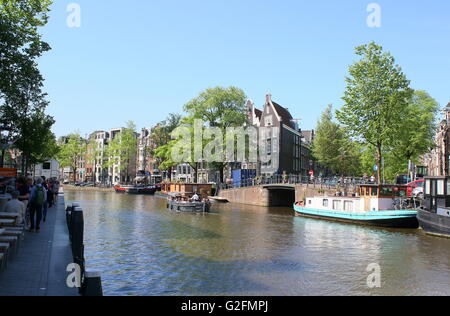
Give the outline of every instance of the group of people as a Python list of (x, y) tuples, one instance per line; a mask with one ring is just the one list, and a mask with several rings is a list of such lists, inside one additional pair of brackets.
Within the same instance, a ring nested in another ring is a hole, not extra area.
[(5, 212), (9, 212), (19, 214), (16, 224), (23, 225), (30, 232), (40, 232), (41, 221), (46, 222), (48, 209), (53, 207), (59, 193), (60, 185), (59, 181), (52, 179), (47, 180), (45, 177), (38, 177), (34, 179), (30, 176), (26, 178), (22, 177), (17, 179), (17, 190), (11, 193), (12, 200), (8, 201), (5, 207)]

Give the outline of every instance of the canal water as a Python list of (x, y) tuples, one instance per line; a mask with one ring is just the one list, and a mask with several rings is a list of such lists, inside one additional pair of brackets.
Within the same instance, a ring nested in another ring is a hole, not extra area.
[[(165, 200), (159, 197), (118, 195), (114, 193), (65, 191), (65, 201), (79, 201), (85, 212), (85, 240), (87, 264), (90, 269), (101, 271), (105, 295), (327, 295), (450, 295), (450, 240), (428, 236), (418, 230), (394, 230), (373, 228), (295, 217), (292, 209), (280, 208), (266, 208), (226, 204), (213, 204), (212, 214), (198, 215), (177, 213), (166, 210)], [(367, 279), (373, 271), (367, 272), (367, 268), (372, 264), (379, 265), (381, 272), (381, 288), (368, 288)]]

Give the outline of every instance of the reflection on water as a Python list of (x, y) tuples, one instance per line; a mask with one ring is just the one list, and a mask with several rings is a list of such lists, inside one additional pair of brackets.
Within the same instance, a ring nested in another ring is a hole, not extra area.
[[(426, 236), (420, 231), (379, 229), (294, 217), (292, 210), (283, 208), (266, 208), (226, 204), (214, 204), (212, 214), (182, 214), (168, 211), (165, 207), (165, 200), (157, 197), (117, 195), (113, 193), (67, 191), (65, 201), (79, 201), (85, 211), (85, 242), (88, 267), (101, 272), (105, 295), (450, 295), (450, 240)], [(365, 283), (369, 274), (366, 270), (371, 263), (380, 264), (382, 271), (382, 288), (370, 290)]]

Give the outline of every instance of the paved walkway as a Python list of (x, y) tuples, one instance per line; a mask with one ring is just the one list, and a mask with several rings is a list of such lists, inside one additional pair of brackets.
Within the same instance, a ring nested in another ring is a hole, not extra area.
[(48, 210), (47, 221), (48, 222), (41, 224), (41, 233), (26, 233), (25, 238), (21, 243), (18, 253), (11, 256), (6, 270), (0, 273), (0, 296), (74, 296), (78, 295), (77, 289), (71, 289), (66, 286), (66, 279), (68, 275), (66, 271), (67, 265), (73, 261), (71, 253), (65, 214), (64, 197), (60, 195), (57, 205)]

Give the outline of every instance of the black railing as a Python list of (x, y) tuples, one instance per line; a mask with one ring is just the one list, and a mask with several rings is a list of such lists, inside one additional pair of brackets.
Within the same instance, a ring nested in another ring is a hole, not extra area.
[(313, 177), (297, 175), (274, 175), (272, 176), (261, 176), (250, 179), (245, 179), (229, 184), (222, 184), (218, 186), (221, 190), (237, 188), (250, 187), (269, 185), (303, 185), (310, 186), (321, 189), (353, 188), (361, 184), (374, 184), (374, 183), (362, 178), (344, 177), (331, 177), (327, 178), (319, 177)]

